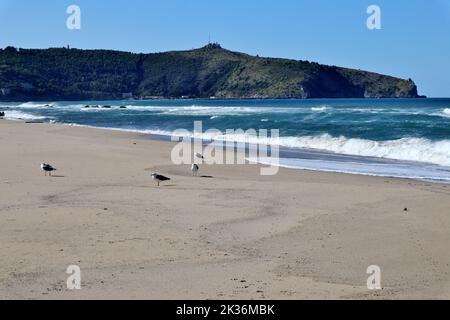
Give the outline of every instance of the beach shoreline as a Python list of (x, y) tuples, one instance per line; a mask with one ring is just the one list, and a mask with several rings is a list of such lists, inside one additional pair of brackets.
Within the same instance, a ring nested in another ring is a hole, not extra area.
[[(0, 120), (0, 250), (4, 258), (0, 263), (0, 299), (307, 299), (450, 298), (449, 256), (446, 252), (450, 243), (449, 226), (450, 189), (448, 185), (411, 180), (280, 168), (277, 176), (260, 176), (260, 165), (227, 165), (201, 166), (200, 174), (211, 178), (193, 178), (188, 165), (178, 166), (171, 163), (170, 152), (175, 143), (147, 138), (144, 134), (62, 125)], [(66, 288), (66, 270), (69, 265), (79, 265), (82, 271), (82, 290), (72, 291)], [(367, 268), (372, 265), (381, 266), (383, 291), (371, 291), (366, 288)], [(157, 189), (149, 177), (154, 170), (173, 179)], [(44, 161), (59, 168), (53, 178), (45, 177), (38, 167)]]

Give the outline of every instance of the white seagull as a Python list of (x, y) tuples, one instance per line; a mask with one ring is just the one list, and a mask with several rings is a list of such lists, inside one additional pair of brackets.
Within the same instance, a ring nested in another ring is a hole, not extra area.
[(198, 175), (199, 167), (197, 164), (192, 164), (191, 169), (192, 173), (193, 171), (193, 176), (197, 176)]
[(158, 173), (152, 173), (151, 176), (153, 180), (157, 182), (157, 186), (159, 187), (161, 182), (168, 181), (172, 180), (171, 179), (162, 175)]
[(51, 165), (46, 163), (42, 163), (41, 166), (41, 170), (44, 171), (46, 177), (48, 172), (50, 177), (52, 173), (52, 172), (58, 170), (52, 166)]

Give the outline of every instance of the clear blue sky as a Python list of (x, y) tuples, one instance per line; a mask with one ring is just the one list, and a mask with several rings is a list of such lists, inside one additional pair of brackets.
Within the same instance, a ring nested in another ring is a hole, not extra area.
[[(137, 52), (152, 52), (187, 49), (205, 45), (210, 34), (213, 41), (219, 42), (228, 49), (267, 56), (309, 60), (327, 64), (363, 69), (405, 78), (412, 78), (418, 85), (420, 94), (437, 97), (450, 97), (450, 0), (234, 0), (41, 0), (37, 1), (21, 0), (0, 0), (0, 48), (9, 45), (27, 48), (44, 48), (71, 45), (71, 47), (113, 49)], [(382, 10), (382, 30), (369, 31), (366, 26), (366, 9), (371, 4), (378, 4)], [(66, 8), (72, 4), (79, 5), (82, 11), (82, 30), (66, 29)]]

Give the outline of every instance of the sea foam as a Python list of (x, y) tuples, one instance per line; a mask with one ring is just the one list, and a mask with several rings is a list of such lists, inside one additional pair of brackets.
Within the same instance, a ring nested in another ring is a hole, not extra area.
[[(384, 141), (377, 141), (361, 139), (351, 139), (344, 137), (333, 137), (327, 134), (318, 136), (282, 137), (277, 138), (243, 134), (202, 134), (204, 140), (229, 141), (244, 143), (255, 144), (274, 145), (282, 147), (323, 151), (339, 154), (368, 157), (407, 161), (412, 161), (428, 163), (446, 166), (450, 166), (450, 140), (433, 141), (422, 138), (404, 138), (396, 140)], [(167, 136), (167, 131), (162, 134)], [(150, 130), (145, 133), (152, 133)]]
[(350, 139), (343, 136), (338, 137), (334, 137), (328, 134), (317, 136), (289, 137), (280, 137), (280, 145), (287, 147), (320, 150), (341, 154), (380, 158), (409, 161), (426, 162), (441, 165), (450, 165), (450, 140), (433, 141), (423, 138), (404, 138), (395, 140), (381, 141), (377, 141), (362, 139)]
[(319, 107), (312, 107), (311, 110), (315, 112), (324, 112), (328, 110), (330, 108), (326, 106), (321, 106)]
[(5, 113), (5, 119), (10, 120), (28, 120), (26, 121), (41, 120), (48, 119), (48, 117), (40, 116), (38, 116), (23, 112), (19, 111), (4, 111)]
[(450, 182), (450, 168), (444, 168), (439, 166), (423, 164), (397, 162), (383, 163), (366, 161), (365, 159), (355, 159), (351, 162), (341, 161), (303, 159), (289, 159), (283, 158), (279, 159), (267, 158), (248, 158), (249, 161), (257, 163), (294, 169), (354, 174), (361, 175), (388, 177), (403, 178), (419, 180), (424, 180), (436, 182)]

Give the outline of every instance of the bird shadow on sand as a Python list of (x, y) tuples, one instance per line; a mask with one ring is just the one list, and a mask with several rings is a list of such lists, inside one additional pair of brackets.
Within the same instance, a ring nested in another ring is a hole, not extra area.
[(199, 178), (211, 179), (215, 178), (213, 176), (201, 175), (203, 176), (199, 176)]
[(49, 177), (53, 178), (65, 178), (65, 176), (61, 175), (53, 175)]

